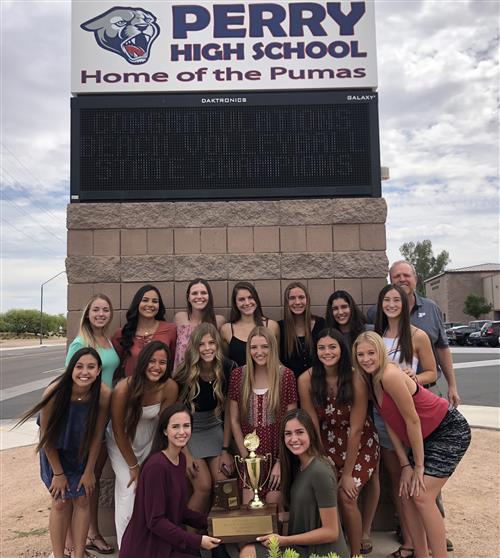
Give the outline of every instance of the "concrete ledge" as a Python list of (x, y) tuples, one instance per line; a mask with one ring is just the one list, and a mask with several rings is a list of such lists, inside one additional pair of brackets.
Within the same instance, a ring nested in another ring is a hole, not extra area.
[(475, 406), (469, 405), (460, 405), (458, 409), (462, 413), (469, 423), (472, 428), (482, 428), (500, 430), (500, 408), (496, 407)]

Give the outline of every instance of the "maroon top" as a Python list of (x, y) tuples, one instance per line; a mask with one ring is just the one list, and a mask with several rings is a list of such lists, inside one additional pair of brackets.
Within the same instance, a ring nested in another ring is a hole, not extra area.
[(186, 459), (183, 453), (179, 454), (179, 465), (174, 465), (162, 452), (158, 452), (148, 459), (140, 475), (138, 483), (132, 516), (124, 534), (119, 554), (119, 558), (179, 558), (199, 555), (202, 535), (187, 531), (182, 527), (183, 523), (199, 529), (207, 528), (206, 515), (187, 509)]
[[(433, 393), (422, 386), (417, 384), (417, 389), (413, 395), (413, 400), (415, 408), (420, 420), (422, 435), (424, 440), (439, 426), (447, 413), (449, 406), (449, 402)], [(405, 422), (399, 410), (394, 401), (389, 394), (384, 391), (382, 401), (379, 412), (382, 417), (393, 430), (404, 444), (410, 448), (410, 441), (409, 441)]]
[[(280, 366), (280, 383), (279, 406), (275, 417), (271, 412), (268, 406), (268, 392), (261, 395), (251, 393), (248, 405), (248, 412), (246, 417), (240, 417), (240, 423), (243, 436), (256, 430), (260, 443), (257, 454), (271, 453), (274, 461), (278, 457), (279, 449), (279, 431), (282, 417), (286, 414), (288, 405), (297, 402), (298, 398), (295, 376), (291, 370)], [(244, 375), (247, 370), (246, 366), (232, 370), (228, 395), (229, 399), (236, 401), (241, 409), (242, 390)]]
[(125, 376), (133, 376), (139, 355), (144, 346), (153, 341), (160, 341), (166, 344), (171, 351), (172, 361), (168, 363), (168, 371), (172, 369), (175, 356), (176, 342), (177, 333), (175, 324), (163, 321), (159, 321), (158, 327), (154, 334), (146, 336), (134, 335), (134, 342), (130, 350), (131, 355), (125, 355), (124, 350), (120, 343), (122, 335), (122, 328), (116, 331), (112, 338), (112, 343), (119, 356), (122, 363), (125, 362)]

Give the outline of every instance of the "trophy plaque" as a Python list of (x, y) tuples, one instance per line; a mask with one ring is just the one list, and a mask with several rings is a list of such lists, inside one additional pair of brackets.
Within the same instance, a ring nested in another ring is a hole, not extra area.
[(255, 542), (256, 537), (278, 532), (277, 517), (277, 508), (276, 504), (267, 504), (265, 508), (255, 509), (249, 510), (246, 506), (239, 509), (226, 511), (219, 509), (212, 509), (208, 516), (208, 535), (221, 539), (222, 543), (246, 543)]
[(226, 510), (239, 509), (240, 505), (240, 497), (238, 483), (238, 479), (230, 479), (226, 480), (215, 482), (214, 489), (215, 497), (214, 506)]
[[(219, 508), (213, 508), (208, 516), (208, 531), (210, 536), (220, 538), (223, 543), (235, 543), (255, 542), (256, 537), (277, 532), (277, 506), (267, 504), (260, 499), (259, 492), (268, 481), (272, 466), (272, 457), (269, 452), (265, 456), (256, 454), (260, 441), (255, 431), (244, 437), (244, 445), (249, 453), (245, 459), (236, 454), (235, 461), (238, 474), (244, 486), (252, 490), (254, 495), (248, 506), (242, 506), (237, 509), (230, 509), (230, 503), (229, 488), (225, 488), (225, 484), (232, 481), (222, 481), (216, 491), (219, 503)], [(226, 489), (228, 495), (219, 496)], [(267, 473), (263, 469), (267, 467)]]

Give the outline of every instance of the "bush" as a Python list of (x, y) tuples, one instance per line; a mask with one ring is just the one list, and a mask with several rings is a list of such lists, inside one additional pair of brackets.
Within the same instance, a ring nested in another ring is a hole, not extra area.
[[(269, 541), (268, 554), (268, 558), (299, 558), (299, 553), (292, 548), (285, 548), (282, 553), (277, 537), (270, 537)], [(308, 558), (340, 558), (338, 554), (331, 552), (325, 556), (321, 556), (316, 554), (311, 554)], [(355, 558), (363, 558), (360, 554), (352, 557)]]
[(66, 333), (66, 319), (63, 314), (55, 315), (51, 315), (44, 313), (40, 317), (40, 312), (32, 309), (12, 309), (0, 315), (0, 331), (11, 333), (17, 335), (33, 334), (40, 335), (40, 326), (42, 330), (43, 335)]

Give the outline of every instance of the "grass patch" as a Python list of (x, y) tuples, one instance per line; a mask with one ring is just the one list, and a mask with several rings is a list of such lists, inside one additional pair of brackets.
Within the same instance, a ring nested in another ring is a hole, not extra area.
[(48, 528), (40, 528), (38, 529), (33, 529), (29, 531), (14, 531), (14, 538), (24, 538), (32, 536), (40, 536), (44, 535), (48, 533)]

